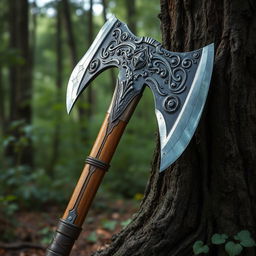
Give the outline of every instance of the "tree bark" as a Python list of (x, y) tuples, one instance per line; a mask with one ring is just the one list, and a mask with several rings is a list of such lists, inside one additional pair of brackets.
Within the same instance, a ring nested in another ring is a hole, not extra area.
[[(6, 100), (5, 98), (6, 96), (5, 92), (5, 88), (3, 80), (3, 66), (5, 65), (4, 61), (0, 61), (0, 135), (3, 135), (5, 132), (6, 115), (6, 111), (5, 104)], [(0, 14), (0, 18), (1, 22), (0, 27), (0, 39), (3, 43), (4, 40), (3, 35), (5, 31), (5, 25), (6, 15), (7, 17), (9, 16), (5, 14), (7, 13), (6, 8), (4, 8), (4, 5), (7, 3), (5, 2), (0, 5), (0, 8), (4, 9)]]
[[(213, 42), (215, 43), (215, 61), (213, 75), (207, 103), (196, 134), (183, 154), (176, 163), (163, 173), (158, 173), (159, 157), (159, 144), (156, 149), (151, 174), (140, 209), (129, 226), (113, 238), (113, 242), (107, 249), (94, 253), (95, 256), (115, 256), (119, 255), (132, 256), (146, 255), (151, 256), (188, 256), (193, 255), (192, 247), (195, 241), (201, 240), (209, 244), (211, 236), (215, 233), (224, 233), (231, 236), (244, 229), (251, 231), (254, 239), (256, 227), (256, 188), (255, 184), (256, 176), (256, 106), (255, 102), (256, 94), (256, 74), (255, 70), (256, 52), (256, 7), (255, 2), (246, 0), (242, 1), (234, 0), (161, 0), (161, 12), (160, 16), (162, 27), (164, 47), (172, 51), (187, 51), (197, 49)], [(210, 246), (209, 256), (226, 255), (223, 246)], [(242, 255), (251, 256), (256, 256), (255, 248), (244, 248)]]
[[(61, 101), (62, 93), (61, 94), (62, 86), (63, 65), (62, 43), (62, 2), (58, 1), (56, 5), (56, 9), (57, 13), (56, 18), (56, 83), (55, 81), (56, 87), (55, 98), (56, 98), (55, 102), (58, 103)], [(51, 158), (47, 172), (50, 177), (54, 177), (54, 168), (59, 156), (60, 143), (61, 121), (61, 117), (60, 113), (57, 113), (56, 117), (56, 121), (52, 140), (52, 151)]]
[(2, 75), (2, 67), (0, 63), (0, 128), (1, 126), (0, 130), (0, 134), (4, 134), (5, 130), (5, 105), (4, 102), (5, 104), (4, 94), (5, 96), (4, 89)]
[[(114, 91), (116, 83), (116, 77), (115, 73), (113, 69), (110, 69), (109, 71), (110, 77), (110, 81), (111, 83), (110, 88)], [(108, 4), (106, 0), (102, 0), (101, 2), (103, 7), (103, 13), (102, 11), (104, 22), (108, 21), (107, 20), (107, 6)]]
[(125, 0), (125, 2), (127, 13), (127, 23), (129, 28), (132, 32), (133, 34), (137, 35), (136, 14), (136, 0)]
[(34, 72), (35, 60), (35, 55), (36, 43), (37, 23), (38, 10), (37, 1), (35, 0), (31, 3), (30, 11), (31, 13), (29, 17), (31, 21), (30, 38), (30, 50), (31, 68), (31, 74), (35, 73)]
[[(88, 17), (88, 50), (91, 45), (93, 41), (93, 35), (94, 31), (93, 26), (93, 0), (91, 0), (89, 1), (90, 5)], [(88, 118), (91, 118), (92, 116), (92, 112), (93, 108), (92, 108), (94, 101), (93, 87), (91, 86), (90, 85), (87, 89), (87, 95), (88, 105), (86, 113)]]
[[(17, 9), (15, 1), (10, 1), (9, 4), (9, 21), (10, 41), (10, 49), (14, 49), (18, 48), (17, 29)], [(9, 98), (10, 104), (10, 120), (14, 120), (14, 118), (16, 110), (16, 103), (15, 105), (16, 98), (16, 94), (17, 92), (15, 86), (16, 88), (17, 84), (18, 77), (17, 67), (13, 65), (10, 68), (9, 72), (10, 90), (10, 100)]]
[(107, 20), (107, 4), (106, 0), (102, 0), (101, 3), (103, 7), (103, 13), (102, 11), (104, 22), (108, 21)]
[[(77, 64), (78, 62), (77, 51), (77, 46), (75, 42), (75, 37), (72, 20), (72, 17), (70, 9), (70, 4), (69, 0), (62, 0), (63, 6), (63, 13), (64, 21), (66, 29), (68, 41), (68, 44), (71, 55), (73, 69)], [(86, 131), (87, 127), (87, 123), (84, 123), (83, 118), (85, 115), (86, 117), (86, 111), (85, 107), (78, 104), (78, 113), (81, 126), (80, 129), (81, 139), (82, 141), (86, 141), (87, 137), (87, 133)], [(80, 102), (85, 101), (83, 93), (80, 97)]]
[(64, 18), (67, 34), (68, 44), (70, 51), (72, 63), (72, 65), (74, 68), (77, 63), (78, 58), (77, 57), (77, 52), (74, 33), (72, 24), (71, 15), (70, 11), (69, 0), (62, 0), (63, 6), (63, 10)]
[[(23, 165), (32, 166), (33, 162), (32, 143), (31, 138), (24, 133), (24, 127), (30, 125), (32, 120), (32, 109), (31, 105), (32, 95), (31, 61), (29, 38), (29, 17), (28, 12), (29, 8), (29, 4), (27, 0), (23, 0), (19, 1), (9, 1), (9, 14), (10, 36), (10, 48), (17, 50), (17, 54), (22, 58), (22, 63), (17, 63), (11, 66), (9, 74), (10, 74), (10, 114), (8, 122), (9, 133), (15, 137), (15, 144), (12, 144), (7, 148), (6, 155), (12, 159), (14, 163)], [(20, 138), (26, 138), (27, 143), (22, 144)], [(13, 128), (13, 121), (19, 121), (19, 126), (17, 122)]]

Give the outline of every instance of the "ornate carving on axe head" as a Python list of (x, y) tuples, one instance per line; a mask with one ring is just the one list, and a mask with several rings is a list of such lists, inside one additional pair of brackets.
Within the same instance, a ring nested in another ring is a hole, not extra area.
[(104, 25), (97, 36), (91, 47), (79, 62), (73, 71), (69, 81), (67, 93), (67, 111), (69, 113), (78, 97), (91, 81), (104, 70), (111, 67), (116, 67), (120, 70), (117, 80), (117, 85), (110, 118), (112, 122), (118, 120), (133, 98), (142, 92), (145, 86), (149, 86), (153, 93), (155, 102), (155, 110), (159, 128), (161, 145), (161, 158), (160, 171), (164, 170), (179, 157), (184, 150), (193, 135), (199, 121), (204, 105), (209, 87), (213, 64), (214, 52), (213, 44), (192, 52), (177, 53), (168, 51), (157, 41), (149, 37), (138, 37), (132, 34), (126, 25), (113, 16)]

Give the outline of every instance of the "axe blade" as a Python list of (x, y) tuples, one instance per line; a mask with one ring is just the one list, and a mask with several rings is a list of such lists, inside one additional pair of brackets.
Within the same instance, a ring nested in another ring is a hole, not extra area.
[(85, 78), (86, 72), (90, 67), (89, 65), (91, 64), (94, 56), (98, 53), (101, 46), (103, 44), (114, 25), (118, 20), (117, 19), (114, 15), (112, 15), (100, 30), (98, 34), (94, 41), (86, 53), (81, 59), (78, 63), (73, 70), (69, 79), (66, 96), (66, 106), (68, 114), (70, 113), (75, 103), (79, 96), (82, 91), (93, 77), (90, 77), (90, 71), (87, 75), (88, 79), (89, 78), (86, 82), (82, 80)]
[(104, 70), (111, 67), (115, 67), (119, 68), (119, 74), (117, 80), (117, 85), (110, 116), (111, 122), (118, 120), (129, 104), (137, 95), (141, 93), (146, 85), (152, 90), (155, 103), (155, 111), (159, 128), (161, 147), (161, 151), (160, 172), (168, 168), (183, 152), (191, 139), (196, 129), (205, 103), (208, 91), (213, 67), (214, 53), (214, 48), (213, 44), (207, 46), (196, 51), (179, 53), (168, 51), (157, 41), (149, 37), (138, 37), (132, 34), (128, 27), (113, 15), (105, 24), (98, 34), (92, 45), (74, 69), (69, 80), (67, 92), (66, 104), (68, 113), (70, 112), (74, 104), (82, 92), (94, 78)]
[(156, 108), (156, 115), (157, 117), (160, 135), (161, 151), (160, 172), (168, 168), (172, 163), (176, 161), (183, 152), (189, 143), (196, 129), (200, 119), (206, 100), (209, 88), (213, 66), (214, 54), (214, 45), (210, 44), (202, 49), (201, 58), (189, 91), (178, 115), (176, 119), (169, 132), (167, 132), (166, 126), (167, 128), (166, 119), (163, 115), (161, 111)]

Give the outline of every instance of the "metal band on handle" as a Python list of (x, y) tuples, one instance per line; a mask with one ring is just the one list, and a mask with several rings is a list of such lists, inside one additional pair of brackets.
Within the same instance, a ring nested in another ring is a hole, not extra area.
[(96, 158), (89, 156), (88, 156), (85, 161), (86, 163), (94, 166), (103, 170), (107, 171), (110, 166), (110, 165)]
[(82, 228), (79, 227), (73, 224), (68, 223), (64, 220), (60, 219), (52, 242), (50, 246), (48, 247), (46, 252), (46, 256), (67, 256), (69, 255), (74, 243), (77, 239), (82, 229)]

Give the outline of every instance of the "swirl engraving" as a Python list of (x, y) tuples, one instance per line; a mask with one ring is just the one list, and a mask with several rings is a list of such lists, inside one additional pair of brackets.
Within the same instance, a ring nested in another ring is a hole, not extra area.
[(190, 67), (191, 67), (192, 63), (192, 60), (188, 58), (184, 58), (186, 59), (183, 59), (182, 64), (181, 62), (182, 67), (186, 69)]
[(117, 21), (110, 34), (109, 39), (102, 45), (100, 53), (92, 60), (89, 66), (89, 72), (92, 74), (97, 72), (100, 68), (102, 69), (108, 66), (117, 66), (120, 70), (120, 80), (118, 83), (119, 88), (116, 97), (114, 111), (112, 118), (116, 120), (127, 106), (133, 97), (142, 89), (145, 83), (153, 90), (155, 97), (161, 98), (161, 104), (164, 111), (169, 114), (176, 112), (180, 108), (181, 104), (180, 95), (186, 91), (190, 69), (195, 68), (200, 58), (200, 52), (198, 51), (186, 54), (175, 53), (165, 50), (159, 42), (149, 37), (137, 37), (132, 34), (123, 23)]
[(99, 59), (95, 59), (90, 63), (89, 68), (89, 73), (94, 73), (98, 68), (100, 64), (100, 60)]
[(172, 113), (176, 111), (178, 108), (180, 104), (179, 98), (176, 96), (174, 96), (170, 95), (172, 96), (167, 96), (164, 101), (163, 104), (163, 108), (164, 108), (166, 112)]

